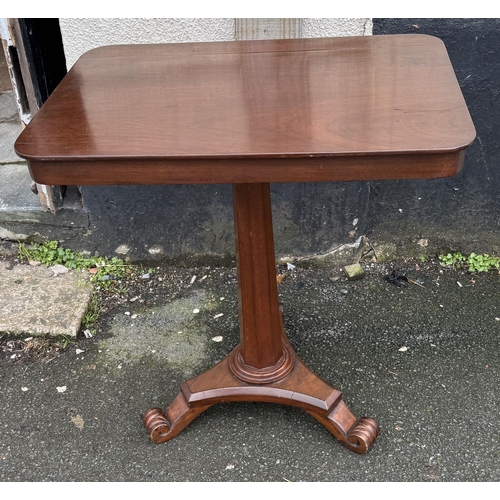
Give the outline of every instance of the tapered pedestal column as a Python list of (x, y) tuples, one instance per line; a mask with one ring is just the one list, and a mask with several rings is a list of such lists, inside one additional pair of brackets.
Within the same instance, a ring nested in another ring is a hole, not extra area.
[(240, 344), (221, 362), (201, 375), (181, 384), (181, 391), (164, 412), (158, 408), (150, 409), (142, 418), (153, 442), (161, 443), (173, 438), (197, 416), (214, 403), (244, 401), (269, 402), (301, 407), (324, 425), (344, 446), (358, 453), (365, 453), (379, 434), (379, 427), (373, 419), (367, 418), (356, 419), (342, 400), (340, 392), (327, 384), (316, 375), (297, 357), (284, 332), (277, 290), (270, 193), (270, 185), (265, 184), (234, 184), (233, 191), (238, 279), (240, 334)]

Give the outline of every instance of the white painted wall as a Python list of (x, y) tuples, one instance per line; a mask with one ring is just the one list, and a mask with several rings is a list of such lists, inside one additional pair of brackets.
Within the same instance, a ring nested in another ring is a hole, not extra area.
[[(68, 70), (82, 54), (93, 48), (105, 45), (120, 44), (218, 41), (235, 40), (235, 18), (60, 18), (60, 24)], [(371, 19), (365, 18), (303, 18), (302, 33), (303, 38), (314, 37), (366, 35), (372, 34), (372, 26)]]
[(302, 38), (308, 38), (346, 36), (352, 36), (371, 35), (373, 26), (371, 18), (302, 18)]

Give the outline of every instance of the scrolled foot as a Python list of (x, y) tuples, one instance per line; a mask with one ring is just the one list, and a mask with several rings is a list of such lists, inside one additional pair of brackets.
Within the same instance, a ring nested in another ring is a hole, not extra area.
[(159, 408), (153, 408), (148, 410), (143, 417), (143, 422), (150, 436), (152, 441), (156, 443), (161, 443), (167, 440), (170, 429), (170, 425), (162, 410)]
[(340, 401), (330, 413), (326, 416), (316, 412), (308, 411), (309, 414), (315, 418), (331, 432), (340, 442), (343, 446), (352, 451), (359, 454), (363, 454), (367, 452), (381, 431), (376, 421), (371, 418), (364, 417), (358, 420), (347, 407), (343, 401)]
[(360, 454), (366, 453), (380, 433), (380, 428), (376, 421), (368, 417), (364, 417), (357, 421), (357, 422), (347, 435), (347, 442), (342, 443), (350, 450)]
[(192, 407), (187, 403), (181, 391), (164, 412), (159, 408), (153, 408), (147, 411), (143, 417), (143, 422), (152, 441), (156, 443), (163, 443), (178, 435), (190, 422), (209, 407), (210, 405)]

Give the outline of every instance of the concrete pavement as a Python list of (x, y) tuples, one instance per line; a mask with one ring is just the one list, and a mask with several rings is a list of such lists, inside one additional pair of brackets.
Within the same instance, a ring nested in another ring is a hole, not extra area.
[[(140, 417), (149, 407), (165, 407), (178, 394), (180, 382), (211, 367), (238, 343), (236, 276), (233, 268), (158, 268), (149, 280), (125, 286), (123, 295), (114, 299), (96, 325), (97, 335), (89, 340), (82, 336), (63, 351), (30, 359), (23, 355), (13, 360), (5, 349), (0, 360), (0, 481), (5, 482), (25, 481), (224, 482), (498, 482), (500, 478), (500, 400), (499, 393), (500, 275), (495, 271), (473, 275), (413, 261), (405, 264), (365, 264), (366, 276), (357, 282), (339, 278), (339, 269), (297, 269), (287, 272), (278, 290), (285, 307), (285, 325), (291, 341), (300, 357), (325, 380), (339, 389), (355, 415), (375, 418), (381, 426), (381, 434), (367, 455), (357, 455), (346, 450), (319, 424), (302, 410), (273, 404), (237, 403), (212, 406), (170, 442), (158, 445), (149, 440)], [(398, 287), (383, 278), (395, 267), (425, 285)]]

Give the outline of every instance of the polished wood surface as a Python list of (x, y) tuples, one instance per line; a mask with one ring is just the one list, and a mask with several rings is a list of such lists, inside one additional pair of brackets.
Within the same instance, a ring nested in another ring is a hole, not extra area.
[[(283, 356), (276, 275), (270, 191), (270, 184), (259, 184), (233, 184), (233, 198), (237, 267), (239, 287), (239, 316), (241, 323), (240, 348), (247, 365), (259, 369), (276, 365)], [(259, 273), (253, 270), (258, 267)], [(254, 311), (259, 311), (258, 316)]]
[(335, 156), (325, 157), (241, 159), (137, 160), (130, 159), (97, 161), (28, 161), (31, 174), (39, 183), (69, 185), (172, 184), (220, 184), (276, 182), (325, 182), (361, 180), (419, 179), (438, 178), (453, 176), (463, 168), (465, 150), (451, 153), (376, 155), (370, 156)]
[(259, 401), (298, 406), (313, 416), (350, 450), (365, 454), (379, 434), (379, 426), (372, 418), (356, 418), (342, 400), (340, 392), (319, 378), (297, 357), (284, 332), (277, 291), (269, 182), (291, 182), (434, 178), (454, 175), (463, 167), (465, 151), (476, 135), (444, 46), (439, 39), (422, 35), (385, 36), (105, 47), (90, 51), (78, 61), (18, 139), (15, 146), (19, 155), (27, 159), (33, 179), (40, 183), (69, 185), (232, 183), (238, 275), (240, 342), (223, 361), (208, 371), (182, 384), (179, 394), (164, 411), (156, 407), (147, 411), (142, 420), (154, 443), (169, 441), (212, 404), (235, 401)]
[[(73, 184), (126, 183), (174, 183), (331, 181), (352, 179), (423, 178), (453, 175), (461, 168), (460, 153), (474, 138), (475, 132), (444, 46), (439, 39), (425, 35), (389, 35), (380, 36), (100, 47), (81, 57), (17, 141), (15, 147), (20, 156), (29, 160), (32, 174), (37, 182), (58, 183), (67, 175)], [(389, 156), (404, 154), (412, 159), (408, 165), (396, 159), (397, 167)], [(356, 168), (359, 155), (369, 159), (370, 168)], [(261, 165), (249, 180), (247, 170)], [(63, 163), (54, 170), (54, 161)], [(199, 164), (184, 160), (206, 161)], [(258, 160), (268, 162), (264, 168)]]
[(210, 370), (195, 378), (181, 384), (181, 391), (165, 411), (155, 408), (148, 410), (143, 417), (143, 422), (153, 441), (157, 443), (163, 443), (175, 437), (195, 418), (215, 403), (240, 402), (267, 402), (298, 407), (303, 409), (328, 429), (343, 446), (359, 454), (366, 453), (380, 433), (379, 425), (371, 418), (356, 418), (342, 400), (340, 391), (328, 385), (316, 375), (294, 354), (293, 371), (285, 377), (275, 382), (264, 385), (249, 384), (235, 377), (228, 365), (235, 351), (230, 355)]

